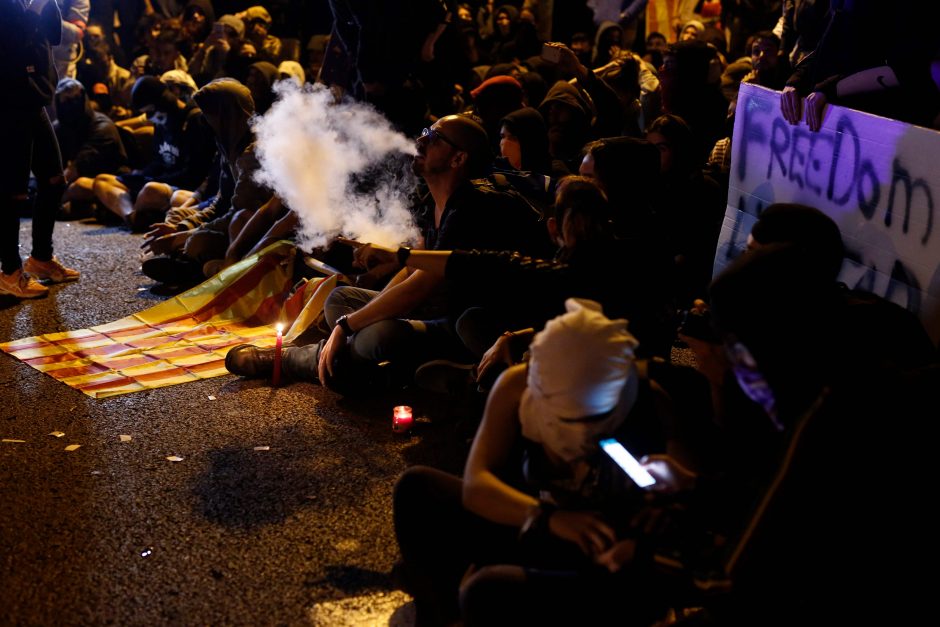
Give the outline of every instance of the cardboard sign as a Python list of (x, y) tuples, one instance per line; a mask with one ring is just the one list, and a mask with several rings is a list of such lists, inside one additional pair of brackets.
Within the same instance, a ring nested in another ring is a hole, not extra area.
[(836, 106), (828, 106), (821, 131), (812, 133), (805, 124), (791, 125), (780, 115), (779, 92), (742, 83), (736, 110), (728, 202), (713, 269), (716, 274), (743, 250), (750, 230), (763, 208), (775, 202), (796, 202), (816, 207), (834, 219), (841, 231), (847, 252), (839, 279), (851, 287), (870, 290), (918, 314), (935, 343), (940, 339), (940, 221), (935, 214), (940, 208), (940, 132)]

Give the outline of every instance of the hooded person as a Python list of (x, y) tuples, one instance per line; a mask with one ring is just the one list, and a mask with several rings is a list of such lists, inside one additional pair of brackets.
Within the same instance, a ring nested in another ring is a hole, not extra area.
[(266, 8), (256, 4), (237, 15), (243, 20), (245, 27), (245, 39), (255, 45), (258, 58), (277, 65), (282, 59), (282, 41), (277, 37), (269, 33), (274, 20)]
[(488, 48), (488, 55), (491, 63), (509, 62), (515, 59), (524, 59), (539, 53), (539, 41), (533, 25), (529, 22), (521, 20), (519, 9), (510, 4), (505, 4), (498, 7), (494, 13), (494, 28), (493, 35), (484, 42), (484, 47)]
[(623, 28), (618, 24), (613, 22), (603, 22), (598, 28), (593, 49), (591, 63), (591, 67), (596, 68), (602, 67), (611, 61), (617, 58), (622, 49)]
[(177, 232), (185, 232), (189, 234), (174, 241), (175, 248), (169, 255), (153, 257), (142, 264), (144, 274), (161, 283), (179, 285), (198, 281), (216, 272), (205, 272), (204, 266), (210, 262), (224, 259), (233, 236), (254, 212), (272, 197), (271, 191), (254, 180), (259, 164), (254, 152), (254, 135), (249, 123), (255, 112), (254, 103), (249, 89), (234, 79), (222, 78), (211, 82), (196, 92), (193, 99), (202, 111), (206, 123), (212, 130), (222, 165), (222, 173), (216, 197), (196, 213), (172, 224)]
[(208, 37), (215, 21), (215, 11), (210, 0), (190, 0), (181, 16), (182, 34), (183, 38), (180, 44), (182, 54), (187, 58), (191, 57), (196, 47)]
[(249, 66), (245, 82), (250, 91), (255, 104), (255, 110), (259, 115), (263, 115), (273, 105), (275, 96), (273, 90), (274, 84), (281, 78), (277, 67), (266, 61), (259, 61)]
[(113, 121), (103, 113), (94, 111), (83, 85), (75, 79), (63, 79), (57, 86), (54, 101), (57, 117), (54, 127), (66, 169), (67, 182), (71, 184), (79, 177), (94, 177), (101, 173), (116, 174), (127, 165), (127, 155), (117, 128)]
[(289, 78), (294, 80), (298, 87), (303, 87), (306, 81), (306, 75), (302, 65), (295, 61), (287, 60), (282, 62), (278, 67), (278, 71), (281, 79), (285, 79)]
[(531, 107), (524, 107), (510, 113), (502, 118), (499, 131), (500, 143), (500, 153), (514, 169), (545, 175), (551, 173), (551, 159), (549, 153), (547, 130), (544, 119), (538, 111)]
[(593, 108), (582, 93), (568, 81), (558, 81), (551, 88), (538, 108), (548, 126), (549, 151), (553, 161), (553, 175), (562, 175), (577, 171), (581, 148), (591, 137), (591, 127), (594, 114)]

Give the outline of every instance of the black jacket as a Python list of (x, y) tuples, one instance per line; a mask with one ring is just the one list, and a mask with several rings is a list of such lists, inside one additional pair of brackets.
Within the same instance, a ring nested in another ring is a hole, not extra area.
[(52, 57), (52, 47), (61, 42), (61, 15), (55, 1), (49, 1), (40, 14), (26, 10), (20, 0), (0, 0), (0, 83), (5, 93), (0, 102), (0, 109), (35, 109), (51, 105), (58, 78)]

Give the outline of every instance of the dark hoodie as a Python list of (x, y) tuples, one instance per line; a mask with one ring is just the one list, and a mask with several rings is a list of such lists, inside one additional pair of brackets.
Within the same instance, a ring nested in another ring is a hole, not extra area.
[[(249, 72), (246, 78), (246, 85), (250, 88), (256, 111), (259, 115), (263, 115), (270, 108), (274, 101), (273, 85), (281, 77), (277, 67), (266, 61), (260, 61), (254, 63), (249, 66)], [(252, 73), (250, 69), (254, 69), (258, 72)]]
[(548, 174), (551, 170), (551, 160), (548, 150), (548, 138), (546, 125), (543, 117), (537, 110), (531, 107), (524, 107), (505, 116), (501, 122), (520, 142), (521, 150), (522, 169), (541, 174)]
[[(536, 33), (531, 23), (519, 20), (519, 10), (515, 6), (506, 4), (497, 8), (494, 14), (494, 31), (492, 37), (486, 42), (491, 63), (507, 62), (516, 59), (524, 59), (538, 54), (540, 50), (540, 44)], [(510, 24), (509, 32), (504, 36), (495, 22), (500, 13), (505, 13), (509, 16)]]
[(190, 0), (187, 5), (182, 17), (184, 18), (188, 17), (197, 10), (205, 16), (205, 19), (200, 30), (192, 34), (191, 38), (188, 36), (180, 42), (180, 50), (184, 57), (188, 59), (191, 58), (197, 45), (203, 42), (208, 36), (212, 28), (215, 21), (215, 12), (210, 0)]
[(210, 230), (227, 230), (228, 220), (226, 213), (229, 209), (236, 210), (244, 209), (255, 210), (272, 197), (272, 191), (255, 181), (254, 176), (259, 166), (254, 150), (254, 135), (248, 122), (255, 113), (255, 106), (249, 90), (235, 79), (221, 78), (211, 82), (195, 93), (194, 101), (201, 109), (207, 124), (213, 130), (222, 166), (218, 193), (211, 203), (198, 214), (182, 222), (183, 227), (190, 228), (201, 225)]
[(102, 173), (116, 174), (127, 165), (127, 155), (116, 126), (112, 120), (102, 113), (94, 111), (82, 84), (73, 79), (63, 79), (57, 88), (55, 95), (55, 106), (58, 118), (54, 127), (64, 162), (72, 165), (80, 176), (93, 177)]
[[(591, 126), (594, 113), (593, 108), (581, 92), (568, 81), (558, 81), (551, 88), (539, 107), (539, 111), (547, 124), (548, 130), (549, 149), (552, 157), (557, 163), (553, 164), (553, 169), (559, 174), (577, 172), (581, 149), (591, 137)], [(553, 106), (563, 107), (571, 113), (566, 120), (560, 120), (550, 112)], [(560, 163), (564, 166), (559, 170)]]
[(55, 2), (48, 2), (40, 14), (25, 9), (19, 0), (0, 0), (0, 83), (4, 90), (4, 97), (0, 99), (0, 109), (30, 110), (51, 105), (58, 78), (52, 57), (52, 48), (61, 42), (61, 15)]

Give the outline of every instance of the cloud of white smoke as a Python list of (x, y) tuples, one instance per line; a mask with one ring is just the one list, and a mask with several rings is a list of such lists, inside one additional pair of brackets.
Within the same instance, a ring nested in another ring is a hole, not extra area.
[(280, 81), (274, 86), (279, 98), (265, 115), (254, 120), (253, 127), (257, 137), (257, 152), (261, 165), (257, 179), (272, 188), (299, 217), (301, 224), (300, 245), (306, 249), (322, 246), (338, 233), (354, 239), (393, 247), (417, 240), (417, 231), (408, 207), (408, 195), (414, 185), (414, 178), (401, 156), (415, 154), (414, 141), (395, 131), (383, 116), (370, 107), (354, 102), (336, 104), (330, 91), (322, 85), (299, 87), (292, 81)]

